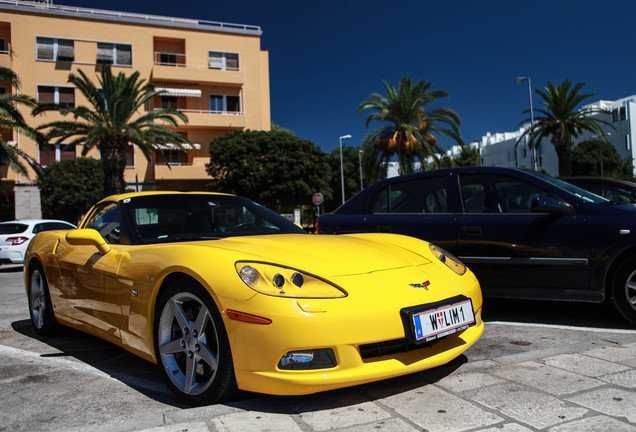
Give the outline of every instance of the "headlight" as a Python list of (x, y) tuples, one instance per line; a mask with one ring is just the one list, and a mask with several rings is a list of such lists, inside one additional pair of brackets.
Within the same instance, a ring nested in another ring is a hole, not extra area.
[(439, 247), (432, 244), (429, 244), (430, 249), (433, 254), (437, 258), (448, 267), (456, 273), (461, 276), (465, 273), (467, 269), (465, 265), (457, 258), (442, 248)]
[(267, 263), (239, 261), (234, 265), (241, 280), (252, 289), (263, 294), (282, 297), (303, 298), (340, 298), (348, 296), (345, 291), (331, 283), (318, 277), (296, 269)]

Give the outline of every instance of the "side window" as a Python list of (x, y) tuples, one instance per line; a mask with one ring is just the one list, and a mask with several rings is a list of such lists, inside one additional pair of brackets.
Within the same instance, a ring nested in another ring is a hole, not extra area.
[(428, 177), (419, 179), (400, 182), (391, 184), (381, 191), (376, 198), (374, 209), (374, 213), (410, 214), (425, 213), (448, 213), (448, 208), (445, 184), (445, 177)]
[(118, 207), (116, 203), (105, 203), (92, 214), (85, 227), (97, 230), (109, 244), (121, 244), (121, 231)]
[(460, 175), (460, 183), (464, 213), (530, 213), (533, 200), (541, 196), (549, 196), (549, 193), (531, 184), (515, 178), (498, 175), (478, 174)]

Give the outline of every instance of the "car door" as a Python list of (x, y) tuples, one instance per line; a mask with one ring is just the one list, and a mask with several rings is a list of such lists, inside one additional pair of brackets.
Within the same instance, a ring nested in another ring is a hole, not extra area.
[(454, 219), (454, 214), (449, 210), (447, 191), (447, 179), (444, 174), (433, 176), (422, 176), (389, 183), (373, 197), (372, 209), (363, 222), (365, 231), (378, 232), (387, 232), (412, 236), (432, 242), (446, 249), (451, 253), (455, 253), (456, 245)]
[(67, 315), (76, 320), (89, 325), (114, 338), (120, 339), (120, 328), (122, 320), (122, 300), (127, 287), (124, 281), (118, 277), (118, 271), (122, 257), (126, 255), (127, 245), (122, 244), (120, 217), (117, 203), (105, 203), (94, 210), (85, 227), (97, 230), (112, 248), (107, 254), (101, 254), (94, 245), (72, 245), (65, 241), (61, 242), (56, 251), (56, 256), (61, 276), (60, 295), (67, 299), (68, 308), (57, 312)]
[(486, 294), (498, 294), (525, 297), (557, 298), (557, 291), (574, 290), (585, 290), (589, 284), (590, 242), (584, 216), (575, 214), (561, 214), (531, 211), (533, 200), (542, 197), (556, 198), (545, 187), (522, 178), (496, 173), (460, 173), (457, 180), (460, 191), (463, 212), (457, 214), (458, 257), (474, 271)]

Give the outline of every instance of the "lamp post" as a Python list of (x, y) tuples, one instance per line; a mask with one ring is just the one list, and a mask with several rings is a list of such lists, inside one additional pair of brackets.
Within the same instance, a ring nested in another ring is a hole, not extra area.
[(345, 202), (345, 196), (344, 177), (343, 162), (342, 141), (344, 139), (350, 139), (352, 135), (346, 134), (348, 135), (341, 136), (339, 137), (340, 159), (341, 180), (342, 198), (342, 204), (346, 203)]
[(361, 159), (361, 155), (363, 152), (364, 151), (360, 149), (358, 153), (359, 158), (359, 162), (360, 180), (360, 189), (362, 192), (363, 188), (363, 177)]
[[(534, 117), (533, 112), (532, 91), (531, 80), (529, 76), (525, 76), (523, 77), (518, 77), (515, 79), (515, 83), (520, 83), (526, 81), (528, 82), (528, 87), (529, 101), (531, 121), (531, 126), (530, 141), (531, 143), (534, 131)], [(537, 168), (536, 144), (532, 149), (533, 168), (536, 172)]]

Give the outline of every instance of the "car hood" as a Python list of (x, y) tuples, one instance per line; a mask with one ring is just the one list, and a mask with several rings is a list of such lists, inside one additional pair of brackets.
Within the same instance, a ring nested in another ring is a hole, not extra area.
[(235, 252), (238, 260), (255, 260), (276, 263), (324, 276), (342, 276), (428, 264), (432, 261), (425, 257), (429, 252), (428, 243), (411, 237), (389, 234), (319, 235), (288, 234), (282, 235), (234, 237), (207, 243), (211, 247), (226, 249)]

